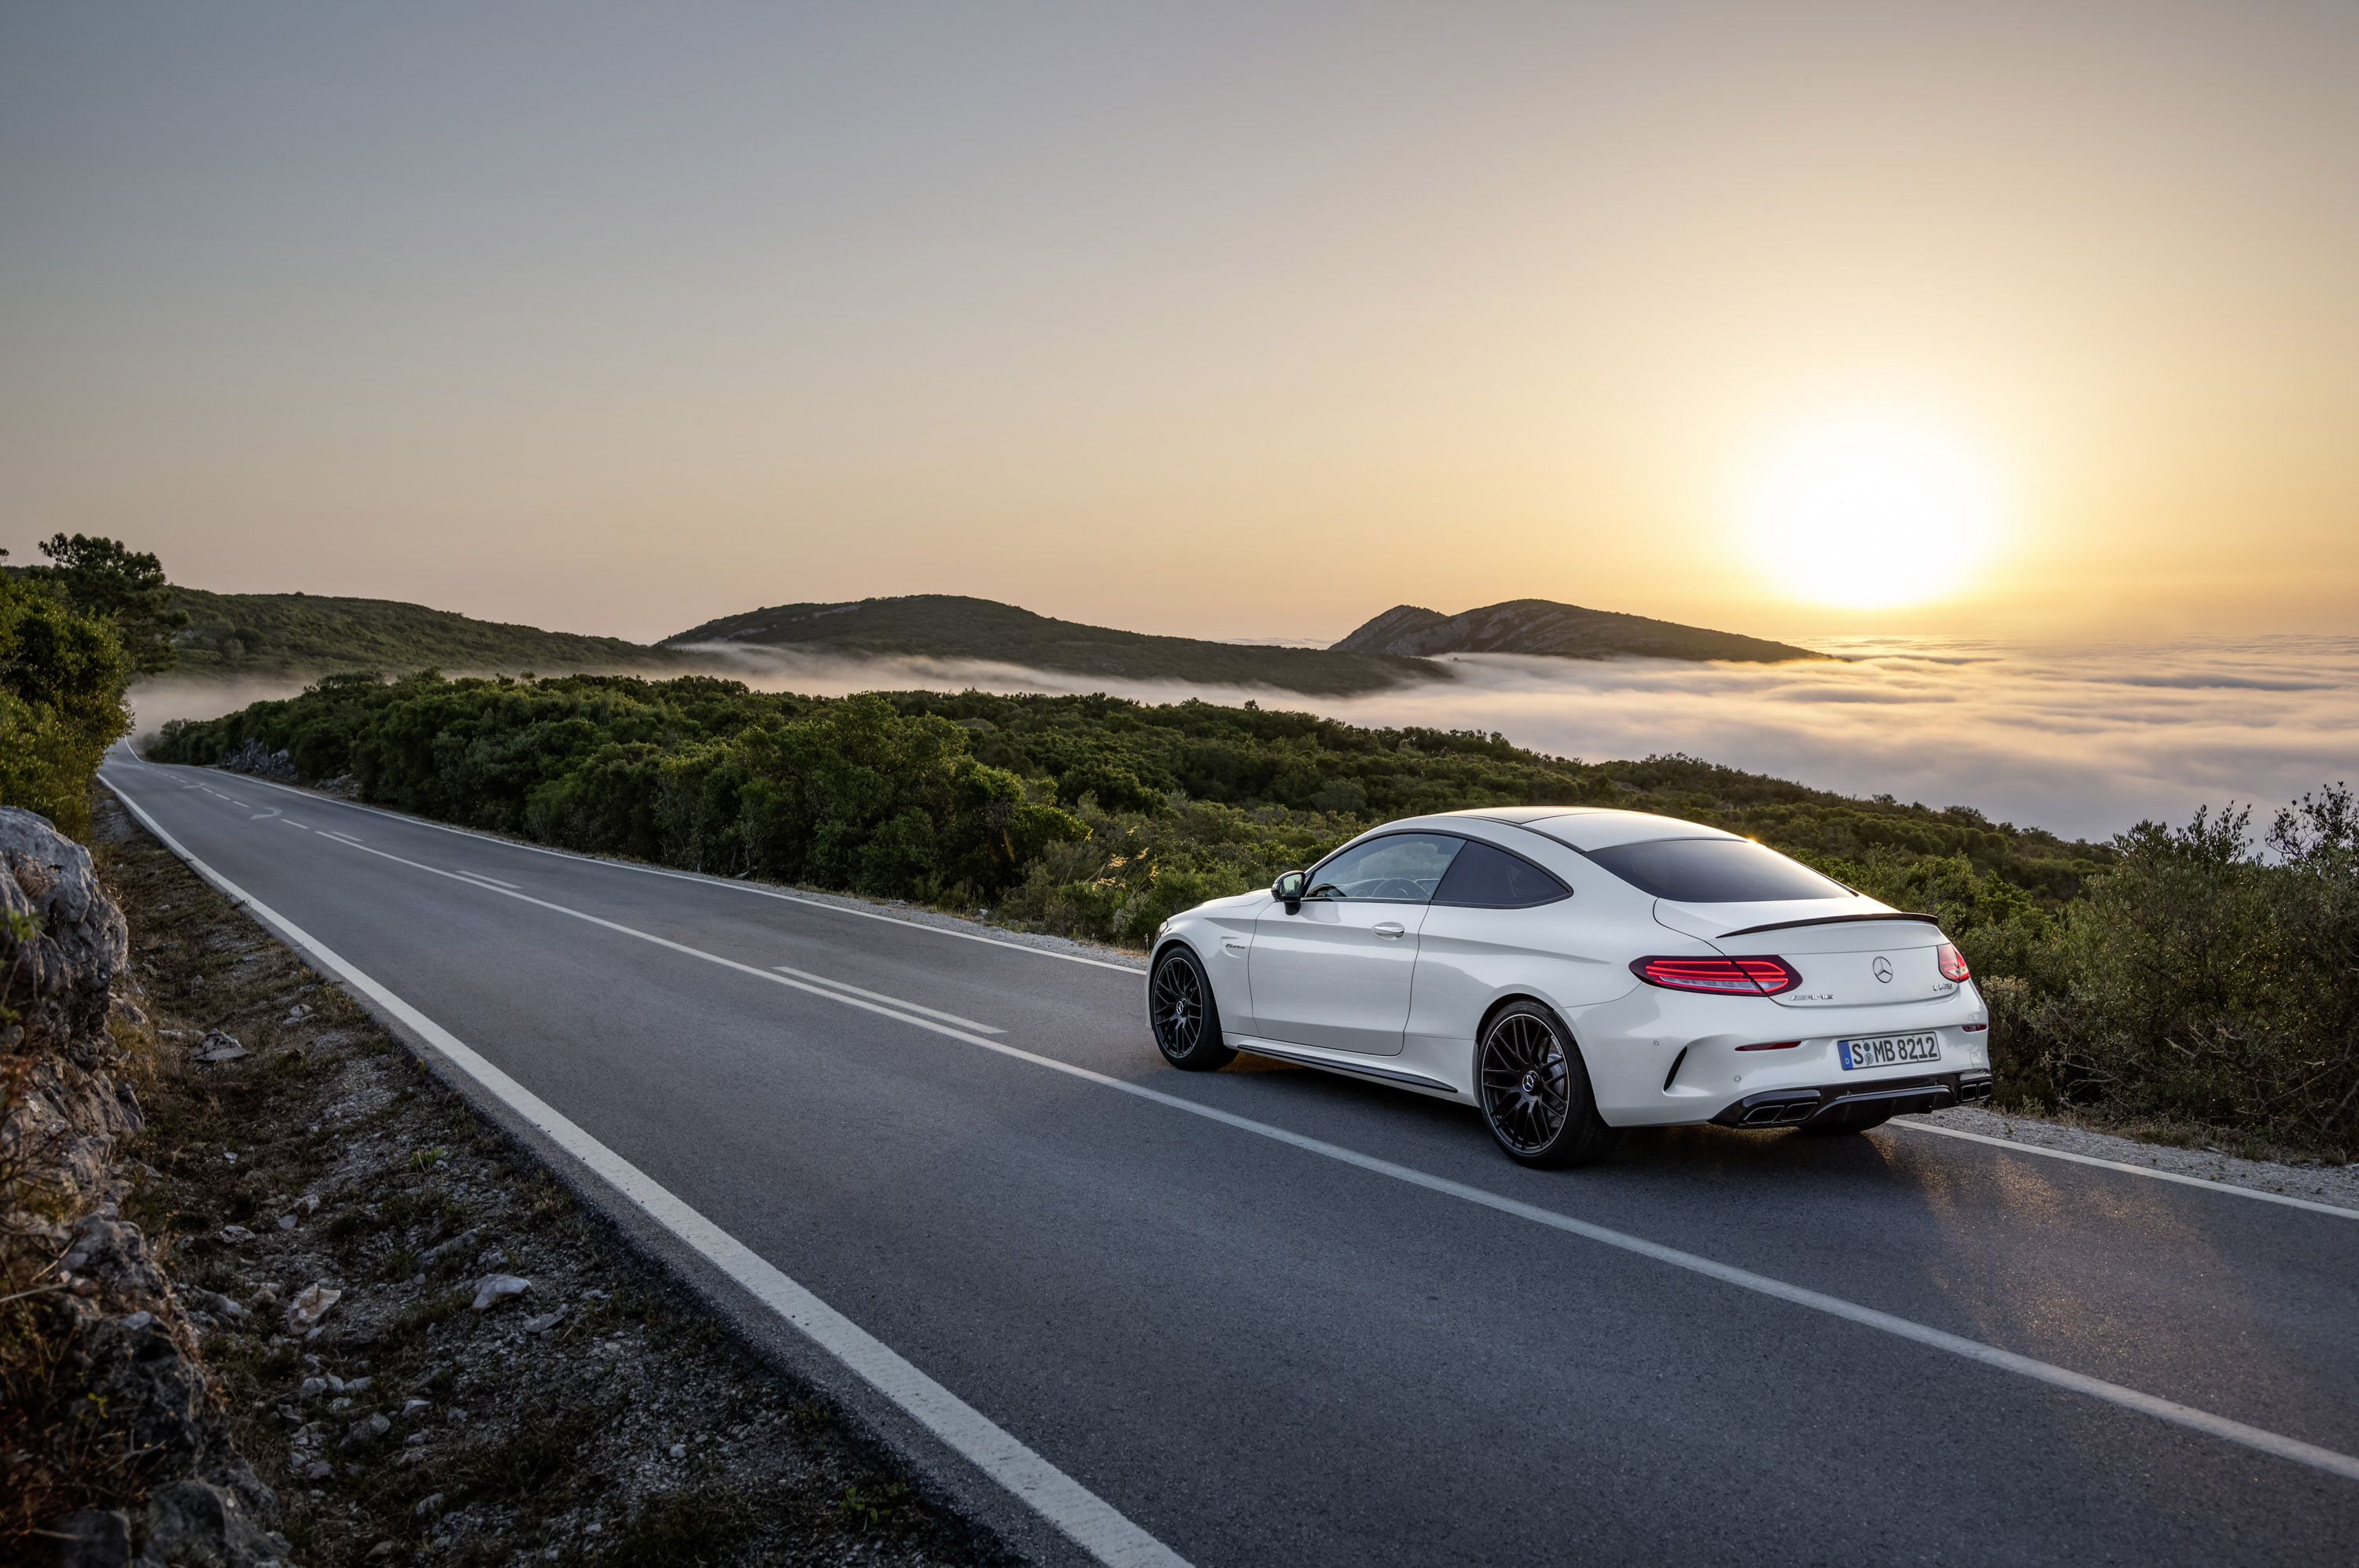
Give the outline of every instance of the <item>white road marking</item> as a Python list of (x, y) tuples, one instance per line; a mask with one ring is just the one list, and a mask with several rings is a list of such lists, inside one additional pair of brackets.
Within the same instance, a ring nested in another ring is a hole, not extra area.
[[(506, 896), (719, 965), (810, 991), (968, 1044), (1137, 1097), (1353, 1167), (1636, 1255), (1954, 1355), (1973, 1362), (2084, 1395), (2180, 1426), (2358, 1481), (2358, 1458), (1853, 1302), (1460, 1182), (1027, 1051), (949, 1025), (763, 972), (729, 959), (520, 893)], [(215, 876), (175, 844), (125, 797), (125, 800), (173, 851), (209, 877)], [(365, 852), (440, 876), (453, 875), (377, 849)]]
[(1006, 1034), (1006, 1030), (953, 1014), (925, 1007), (853, 985), (842, 981), (783, 965), (773, 965), (780, 973), (884, 1003), (902, 1011), (921, 1014), (990, 1035)]
[(2359, 1210), (2146, 1167), (1921, 1122), (1895, 1117), (1885, 1126), (1982, 1143), (2017, 1153), (2030, 1154), (2202, 1189), (2209, 1192), (2240, 1196), (2359, 1221)]
[(456, 875), (507, 891), (516, 890), (519, 885), (506, 882), (477, 873), (461, 870)]
[(1185, 1560), (999, 1426), (633, 1166), (400, 997), (191, 855), (119, 788), (118, 797), (163, 844), (201, 876), (290, 943), (397, 1017), (489, 1092), (901, 1409), (1109, 1568), (1188, 1568)]
[(272, 807), (265, 809), (250, 820), (255, 821), (261, 821), (282, 817), (284, 811), (280, 808)]
[[(506, 839), (421, 818), (319, 795), (269, 780), (255, 779), (255, 783), (298, 795), (319, 803), (338, 806), (516, 850), (671, 879), (685, 880), (855, 917), (885, 921), (905, 929), (971, 941), (1136, 976), (1144, 974), (1143, 964), (1136, 966), (922, 923), (908, 918), (856, 909), (747, 882), (572, 852)], [(140, 767), (158, 768), (142, 760)]]

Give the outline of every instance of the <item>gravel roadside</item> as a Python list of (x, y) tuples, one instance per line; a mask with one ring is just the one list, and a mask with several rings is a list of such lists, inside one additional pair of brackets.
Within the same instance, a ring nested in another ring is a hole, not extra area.
[(966, 1564), (996, 1559), (994, 1544), (932, 1507), (828, 1410), (731, 1340), (700, 1301), (577, 1210), (566, 1190), (441, 1084), (360, 1007), (206, 886), (104, 797), (95, 836), (106, 847), (107, 878), (131, 921), (133, 961), (153, 1013), (145, 1165), (124, 1211), (157, 1237), (224, 1401), (238, 1449), (279, 1493), (294, 1559), (310, 1563), (793, 1563)]
[(1919, 1116), (1896, 1116), (1895, 1123), (1922, 1123), (2037, 1148), (2052, 1149), (2359, 1211), (2359, 1165), (2287, 1164), (2234, 1157), (2210, 1146), (2194, 1149), (2142, 1141), (2072, 1122), (1972, 1107), (1962, 1107)]

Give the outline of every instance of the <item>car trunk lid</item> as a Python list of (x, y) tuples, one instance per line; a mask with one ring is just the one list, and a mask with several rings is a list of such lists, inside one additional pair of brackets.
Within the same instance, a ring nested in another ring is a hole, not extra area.
[(1955, 994), (1960, 986), (1940, 974), (1938, 953), (1947, 939), (1930, 917), (1900, 913), (1864, 898), (1738, 905), (1697, 905), (1658, 900), (1655, 917), (1664, 927), (1706, 941), (1728, 956), (1777, 955), (1800, 974), (1801, 984), (1773, 999), (1788, 1007), (1857, 1007), (1929, 1001)]

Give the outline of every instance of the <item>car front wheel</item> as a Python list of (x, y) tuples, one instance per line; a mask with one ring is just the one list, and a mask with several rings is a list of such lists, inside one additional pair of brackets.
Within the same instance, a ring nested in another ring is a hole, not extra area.
[(1611, 1153), (1620, 1136), (1598, 1114), (1585, 1067), (1569, 1031), (1549, 1009), (1532, 1002), (1515, 1002), (1501, 1009), (1487, 1022), (1477, 1049), (1478, 1093), (1486, 1125), (1505, 1152), (1519, 1163), (1540, 1168), (1558, 1168), (1593, 1162)]
[(1207, 976), (1192, 953), (1174, 945), (1157, 961), (1148, 984), (1149, 1023), (1161, 1053), (1173, 1066), (1188, 1071), (1216, 1071), (1234, 1060), (1236, 1052), (1223, 1045), (1217, 1008)]

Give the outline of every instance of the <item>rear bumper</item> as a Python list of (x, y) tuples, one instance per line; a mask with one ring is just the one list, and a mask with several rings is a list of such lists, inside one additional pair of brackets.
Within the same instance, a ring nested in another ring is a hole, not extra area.
[(1759, 1091), (1734, 1102), (1710, 1119), (1715, 1125), (1759, 1129), (1795, 1127), (1811, 1123), (1878, 1120), (1894, 1114), (1928, 1111), (1988, 1101), (1993, 1092), (1993, 1079), (1987, 1071), (1969, 1070), (1916, 1077)]

